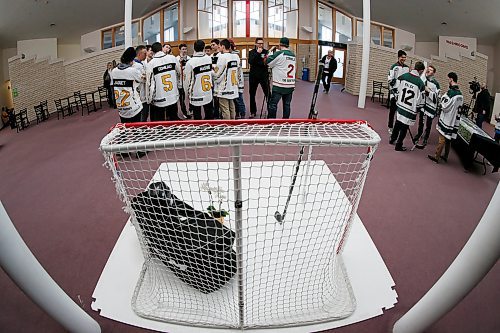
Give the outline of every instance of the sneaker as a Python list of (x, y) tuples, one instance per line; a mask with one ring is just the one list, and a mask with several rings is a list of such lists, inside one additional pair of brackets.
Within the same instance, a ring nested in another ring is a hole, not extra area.
[(136, 154), (136, 158), (140, 159), (141, 158), (145, 156), (146, 156), (147, 152), (143, 151), (137, 151)]
[(448, 157), (443, 156), (439, 157), (445, 162), (447, 163), (448, 159)]
[(394, 145), (395, 144), (395, 140), (390, 140), (389, 143), (390, 145)]
[(250, 114), (249, 117), (249, 119), (254, 119), (256, 116), (256, 114)]
[(402, 146), (400, 147), (396, 146), (395, 149), (397, 151), (407, 151), (407, 148)]
[(323, 93), (326, 93), (327, 92), (326, 89), (323, 89)]
[(428, 158), (437, 164), (439, 164), (439, 160), (432, 155), (428, 155)]
[(388, 133), (391, 134), (392, 134), (393, 130), (393, 128), (388, 128)]

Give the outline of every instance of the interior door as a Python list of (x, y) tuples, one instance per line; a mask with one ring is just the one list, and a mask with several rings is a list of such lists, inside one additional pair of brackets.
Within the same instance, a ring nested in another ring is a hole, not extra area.
[(334, 57), (337, 61), (337, 69), (334, 74), (332, 80), (333, 82), (338, 83), (344, 85), (345, 83), (345, 68), (344, 63), (345, 65), (346, 50), (344, 49), (334, 49)]

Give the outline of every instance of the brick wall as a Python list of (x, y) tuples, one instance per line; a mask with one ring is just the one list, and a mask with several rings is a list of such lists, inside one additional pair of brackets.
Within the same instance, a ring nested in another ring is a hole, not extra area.
[(54, 100), (66, 96), (67, 92), (66, 87), (65, 73), (62, 59), (51, 60), (45, 59), (40, 60), (32, 59), (22, 59), (17, 56), (9, 59), (9, 73), (13, 89), (17, 89), (18, 96), (13, 98), (14, 106), (16, 112), (27, 107), (30, 121), (36, 119), (33, 107), (43, 101), (47, 100), (48, 106), (50, 112), (55, 112)]
[(30, 121), (37, 119), (33, 107), (43, 101), (47, 100), (50, 113), (56, 112), (54, 100), (72, 95), (74, 91), (80, 90), (84, 92), (95, 90), (103, 84), (103, 76), (107, 63), (115, 59), (118, 63), (123, 50), (122, 46), (101, 51), (87, 55), (81, 58), (66, 62), (61, 59), (50, 60), (48, 59), (22, 59), (18, 56), (9, 59), (9, 73), (11, 80), (12, 87), (18, 90), (18, 96), (13, 99), (15, 111), (28, 108), (28, 117)]
[[(302, 76), (302, 69), (305, 67), (310, 69), (309, 77), (309, 81), (314, 82), (315, 80), (318, 60), (317, 59), (317, 51), (318, 47), (317, 44), (298, 44), (297, 49), (296, 59), (297, 67), (296, 76), (299, 80)], [(303, 58), (305, 61), (304, 63), (302, 62)]]
[[(477, 53), (475, 61), (465, 57), (460, 60), (456, 60), (448, 58), (444, 59), (433, 57), (430, 59), (423, 58), (409, 53), (406, 63), (413, 66), (417, 61), (426, 61), (436, 67), (436, 78), (441, 85), (442, 89), (446, 89), (448, 85), (447, 74), (453, 71), (457, 73), (459, 78), (458, 82), (465, 99), (464, 101), (468, 104), (471, 98), (471, 94), (469, 94), (469, 83), (476, 75), (480, 82), (486, 82), (487, 70), (487, 56)], [(389, 67), (397, 61), (397, 50), (375, 45), (372, 45), (370, 51), (370, 65), (368, 77), (368, 83), (367, 96), (371, 96), (372, 92), (372, 81), (382, 81), (386, 85)], [(345, 87), (346, 91), (354, 95), (358, 95), (360, 83), (361, 71), (362, 45), (357, 43), (352, 43), (348, 45), (348, 60)]]

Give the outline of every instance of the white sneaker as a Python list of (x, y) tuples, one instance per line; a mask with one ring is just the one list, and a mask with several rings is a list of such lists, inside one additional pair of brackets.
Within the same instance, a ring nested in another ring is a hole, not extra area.
[(392, 128), (388, 128), (388, 133), (391, 134), (392, 134), (393, 129)]

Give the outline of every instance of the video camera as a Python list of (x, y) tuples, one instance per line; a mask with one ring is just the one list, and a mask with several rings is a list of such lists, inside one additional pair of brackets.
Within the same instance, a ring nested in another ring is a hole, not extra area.
[(474, 95), (481, 90), (481, 88), (479, 82), (477, 81), (477, 77), (474, 77), (474, 80), (470, 82), (469, 83), (469, 87), (470, 93)]

